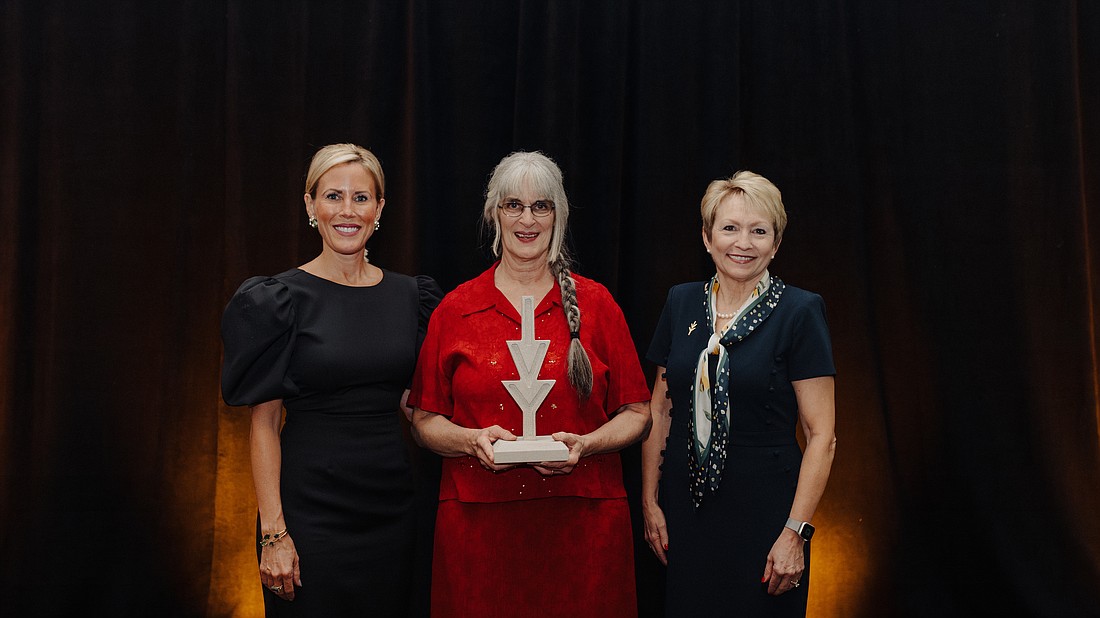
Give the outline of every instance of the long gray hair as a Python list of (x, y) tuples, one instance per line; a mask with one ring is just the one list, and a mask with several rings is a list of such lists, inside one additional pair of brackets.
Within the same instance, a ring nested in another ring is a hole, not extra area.
[(568, 356), (568, 377), (571, 385), (582, 399), (588, 398), (592, 391), (593, 375), (590, 361), (580, 339), (581, 313), (577, 301), (575, 282), (571, 275), (572, 261), (565, 242), (569, 210), (568, 199), (564, 189), (562, 171), (554, 161), (542, 153), (518, 151), (503, 158), (493, 170), (486, 191), (482, 222), (484, 226), (493, 231), (492, 250), (494, 257), (500, 257), (502, 246), (499, 206), (506, 197), (517, 195), (525, 188), (554, 203), (554, 221), (547, 259), (551, 271), (559, 286), (571, 337)]

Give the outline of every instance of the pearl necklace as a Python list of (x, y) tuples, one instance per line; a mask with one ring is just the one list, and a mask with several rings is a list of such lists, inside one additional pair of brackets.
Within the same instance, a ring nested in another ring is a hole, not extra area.
[(723, 313), (719, 312), (715, 312), (716, 317), (723, 319), (730, 319), (734, 317), (734, 313)]

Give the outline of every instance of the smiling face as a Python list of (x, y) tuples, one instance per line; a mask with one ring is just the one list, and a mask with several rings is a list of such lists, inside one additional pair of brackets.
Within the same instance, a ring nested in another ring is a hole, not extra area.
[[(553, 234), (556, 213), (552, 212), (548, 216), (536, 217), (530, 208), (525, 208), (519, 217), (506, 216), (499, 207), (496, 215), (501, 234), (502, 252), (505, 257), (522, 260), (529, 260), (537, 258), (547, 259)], [(524, 182), (520, 191), (503, 196), (501, 203), (516, 201), (528, 206), (538, 201), (551, 201), (549, 197), (535, 192), (528, 182)]]
[[(564, 190), (562, 170), (547, 156), (539, 152), (516, 151), (503, 158), (494, 169), (487, 186), (481, 220), (492, 235), (491, 245), (494, 256), (512, 259), (519, 256), (516, 249), (522, 249), (525, 255), (539, 251), (529, 251), (532, 241), (548, 243), (543, 256), (550, 262), (569, 259), (564, 243), (569, 213), (569, 202)], [(532, 222), (532, 214), (526, 208), (520, 217), (509, 217), (501, 212), (500, 205), (514, 200), (528, 206), (541, 199), (553, 203), (553, 213), (544, 217), (536, 217), (537, 223)], [(515, 232), (527, 228), (517, 237)], [(505, 236), (511, 236), (506, 247)]]
[(774, 224), (763, 210), (752, 206), (740, 192), (730, 194), (719, 203), (711, 230), (703, 229), (703, 241), (715, 264), (720, 278), (732, 282), (754, 285), (768, 267), (778, 248)]
[(346, 255), (361, 254), (371, 234), (384, 206), (384, 199), (377, 199), (375, 178), (359, 163), (355, 161), (333, 166), (319, 178), (314, 195), (305, 194), (304, 199), (308, 216), (316, 218), (318, 222), (318, 230), (324, 242), (324, 250)]

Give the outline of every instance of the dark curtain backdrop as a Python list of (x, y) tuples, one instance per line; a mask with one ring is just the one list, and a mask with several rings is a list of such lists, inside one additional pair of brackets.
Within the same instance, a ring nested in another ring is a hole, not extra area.
[[(698, 202), (708, 181), (747, 167), (781, 187), (791, 220), (772, 272), (827, 299), (837, 365), (838, 450), (830, 485), (818, 511), (811, 612), (813, 616), (1100, 615), (1100, 368), (1097, 357), (1100, 205), (1100, 5), (1094, 2), (608, 1), (458, 1), (78, 2), (1, 0), (0, 21), (0, 607), (5, 615), (254, 615), (258, 599), (251, 532), (255, 509), (247, 458), (247, 410), (225, 407), (219, 393), (221, 310), (242, 279), (303, 264), (320, 250), (301, 201), (303, 172), (315, 148), (347, 140), (370, 147), (383, 161), (388, 181), (386, 219), (371, 245), (372, 261), (397, 271), (435, 275), (447, 291), (488, 266), (476, 225), (487, 173), (514, 149), (541, 149), (562, 164), (572, 204), (571, 236), (581, 272), (613, 291), (643, 352), (670, 285), (708, 277), (713, 268), (701, 246)], [(662, 571), (640, 541), (636, 560), (643, 613), (659, 614)], [(624, 452), (635, 509), (639, 455), (636, 446)]]

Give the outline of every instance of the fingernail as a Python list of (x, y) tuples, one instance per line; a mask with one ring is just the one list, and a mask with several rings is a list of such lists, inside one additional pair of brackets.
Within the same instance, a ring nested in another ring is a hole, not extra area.
[(761, 583), (763, 583), (767, 581), (767, 577), (765, 576), (761, 578)]
[(664, 550), (667, 551), (669, 547), (667, 543), (666, 542), (663, 546)]

